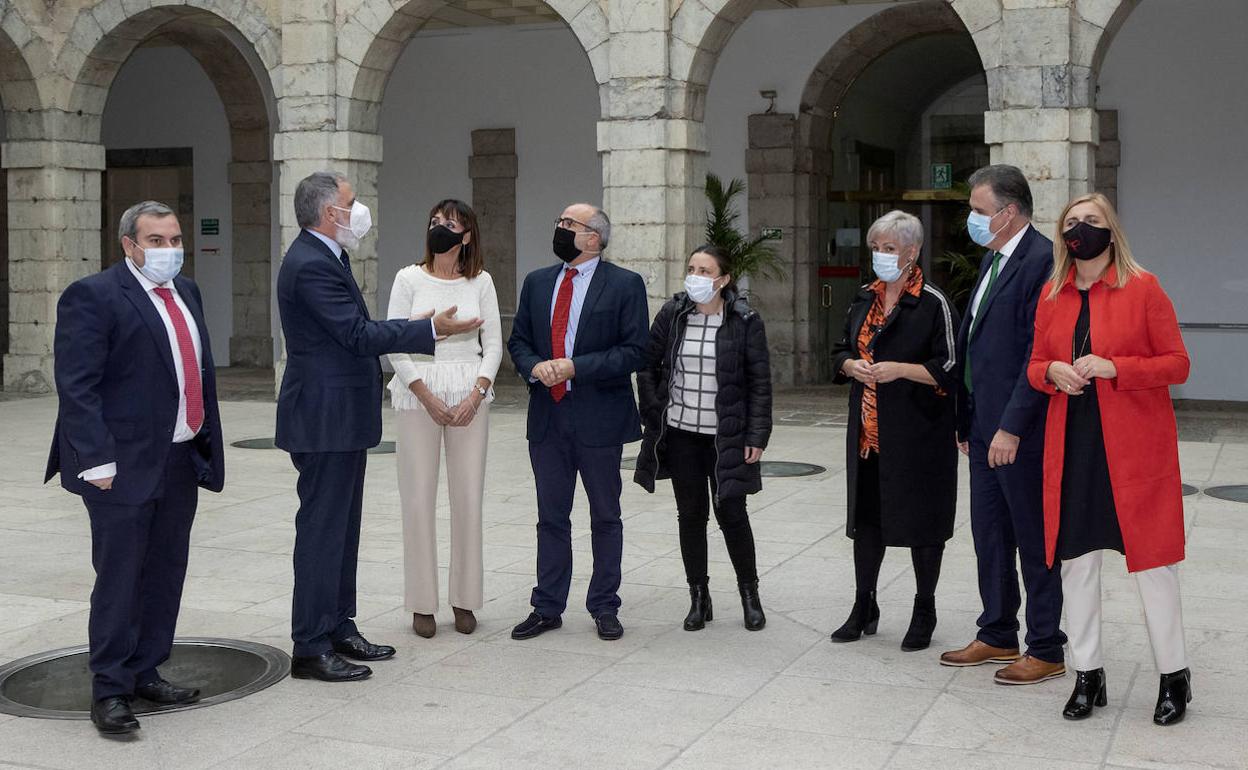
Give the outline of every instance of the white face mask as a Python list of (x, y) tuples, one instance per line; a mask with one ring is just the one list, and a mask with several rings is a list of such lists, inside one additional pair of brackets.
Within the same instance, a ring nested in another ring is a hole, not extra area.
[(341, 211), (350, 211), (349, 225), (343, 225), (335, 221), (338, 233), (335, 239), (340, 245), (347, 249), (353, 250), (358, 247), (361, 239), (371, 230), (372, 224), (371, 212), (368, 207), (357, 200), (352, 205), (350, 209), (334, 206), (332, 207)]
[(877, 277), (886, 283), (890, 283), (899, 279), (902, 274), (900, 255), (891, 253), (873, 252), (873, 269)]
[(144, 254), (144, 262), (142, 266), (135, 265), (143, 275), (156, 284), (164, 284), (173, 279), (180, 271), (183, 265), (185, 251), (181, 248), (151, 248), (145, 249), (135, 246)]
[(714, 284), (717, 279), (699, 275), (690, 274), (686, 276), (684, 287), (689, 298), (696, 303), (703, 304), (710, 301), (719, 291)]

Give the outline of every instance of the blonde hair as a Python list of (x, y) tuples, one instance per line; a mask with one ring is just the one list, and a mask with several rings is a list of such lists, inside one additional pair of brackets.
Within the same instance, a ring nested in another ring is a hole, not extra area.
[(1117, 273), (1116, 288), (1122, 288), (1130, 280), (1146, 272), (1134, 258), (1115, 208), (1106, 196), (1098, 192), (1093, 192), (1075, 198), (1064, 207), (1057, 221), (1054, 243), (1054, 265), (1050, 280), (1052, 285), (1047, 299), (1055, 299), (1071, 267), (1073, 260), (1063, 238), (1066, 217), (1073, 208), (1084, 203), (1092, 203), (1101, 211), (1107, 229), (1111, 231), (1112, 239), (1110, 246), (1110, 263), (1116, 267)]

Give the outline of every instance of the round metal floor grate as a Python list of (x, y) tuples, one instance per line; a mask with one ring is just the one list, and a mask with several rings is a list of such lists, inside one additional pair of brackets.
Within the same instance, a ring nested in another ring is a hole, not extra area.
[[(761, 466), (761, 472), (763, 477), (796, 477), (814, 475), (826, 472), (826, 467), (808, 463), (784, 461), (762, 461)], [(636, 458), (625, 458), (621, 463), (621, 469), (632, 470), (636, 467)]]
[[(238, 448), (249, 449), (267, 450), (276, 449), (275, 439), (270, 437), (247, 439), (232, 442), (231, 446)], [(395, 453), (395, 442), (391, 441), (383, 441), (378, 445), (368, 450), (368, 454), (390, 454)]]
[[(290, 660), (286, 653), (271, 646), (245, 641), (214, 638), (184, 638), (175, 640), (170, 659), (160, 667), (161, 676), (176, 684), (201, 689), (201, 700), (191, 705), (161, 706), (136, 698), (132, 704), (136, 714), (176, 711), (209, 706), (241, 698), (267, 688), (286, 677), (290, 669)], [(83, 645), (41, 653), (0, 666), (0, 712), (18, 716), (57, 719), (88, 719), (92, 700), (87, 646)]]
[(1185, 483), (1181, 485), (1182, 491), (1182, 496), (1190, 496), (1195, 494), (1199, 492), (1199, 489), (1196, 487)]
[(1226, 485), (1222, 486), (1207, 487), (1204, 491), (1205, 496), (1228, 501), (1243, 503), (1248, 503), (1248, 485)]

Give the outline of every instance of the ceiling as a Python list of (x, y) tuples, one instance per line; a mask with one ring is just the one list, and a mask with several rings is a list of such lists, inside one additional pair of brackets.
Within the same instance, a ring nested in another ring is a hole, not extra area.
[(423, 28), (428, 29), (442, 29), (468, 27), (558, 23), (562, 20), (554, 10), (540, 0), (449, 0), (445, 5), (436, 11)]

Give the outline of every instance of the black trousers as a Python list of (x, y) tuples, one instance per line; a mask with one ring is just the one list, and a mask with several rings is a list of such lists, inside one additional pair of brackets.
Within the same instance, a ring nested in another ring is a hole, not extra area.
[(136, 506), (87, 501), (92, 533), (92, 560), (96, 575), (91, 601), (88, 629), (93, 696), (96, 700), (113, 696), (133, 694), (135, 687), (158, 679), (157, 667), (169, 659), (188, 561), (189, 539), (197, 504), (198, 486), (189, 443), (174, 444), (169, 452), (163, 480), (148, 501)]
[(666, 464), (670, 474), (677, 507), (681, 551), (687, 578), (690, 584), (705, 582), (708, 578), (707, 528), (712, 508), (722, 532), (739, 584), (758, 580), (754, 540), (747, 512), (745, 495), (715, 500), (716, 486), (715, 471), (717, 459), (713, 436), (668, 427), (665, 434)]
[[(868, 458), (859, 460), (855, 517), (854, 554), (856, 589), (858, 593), (875, 592), (886, 548), (882, 537), (879, 468), (879, 457), (873, 451)], [(916, 592), (920, 597), (929, 598), (934, 596), (943, 557), (944, 544), (910, 548), (916, 583)]]
[(359, 633), (353, 619), (356, 613), (356, 574), (367, 451), (357, 451), (326, 453), (291, 453), (292, 461), (299, 474), (297, 489), (300, 505), (296, 518), (292, 623), (293, 654), (297, 657), (316, 657), (332, 649), (332, 642)]

